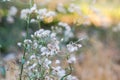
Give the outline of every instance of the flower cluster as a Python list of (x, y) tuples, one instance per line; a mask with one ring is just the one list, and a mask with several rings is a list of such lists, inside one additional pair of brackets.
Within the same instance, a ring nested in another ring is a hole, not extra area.
[(58, 3), (57, 7), (56, 8), (57, 11), (61, 13), (67, 13), (66, 9), (65, 9), (63, 4), (62, 3)]
[[(59, 36), (59, 37), (61, 36), (63, 36), (61, 37), (64, 40), (64, 42), (66, 42), (69, 41), (69, 39), (74, 37), (74, 34), (70, 26), (66, 23), (65, 22), (60, 22), (57, 24), (57, 26), (52, 26), (52, 30), (54, 32), (57, 34), (57, 36)], [(59, 35), (60, 35), (60, 36)]]
[[(72, 71), (71, 64), (75, 62), (76, 60), (75, 55), (71, 52), (77, 51), (78, 48), (81, 47), (80, 44), (75, 43), (69, 44), (64, 48), (64, 50), (60, 48), (61, 41), (57, 38), (56, 33), (53, 32), (49, 30), (39, 29), (41, 30), (36, 31), (32, 36), (31, 34), (31, 39), (25, 39), (23, 43), (18, 43), (19, 46), (23, 46), (26, 50), (25, 56), (26, 56), (25, 60), (24, 69), (24, 77), (27, 76), (26, 79), (34, 79), (51, 80), (62, 80), (64, 77), (67, 80), (78, 80), (77, 78), (71, 75)], [(62, 59), (64, 60), (66, 59), (67, 64), (68, 62), (67, 72), (66, 70), (62, 65), (61, 63), (63, 62)], [(60, 58), (60, 57), (64, 57), (65, 58)], [(70, 74), (67, 73), (70, 72)]]
[(68, 5), (68, 7), (66, 7), (62, 4), (64, 3), (58, 3), (56, 9), (58, 12), (63, 13), (65, 14), (69, 12), (70, 13), (78, 13), (76, 14), (81, 15), (81, 11), (80, 7), (73, 3)]
[(72, 43), (71, 41), (71, 43), (67, 45), (67, 48), (69, 52), (73, 52), (79, 50), (77, 49), (82, 47), (82, 45), (80, 44)]
[[(40, 29), (35, 32), (31, 36), (29, 39), (26, 39), (22, 42), (24, 43), (18, 43), (18, 46), (24, 47), (25, 52), (21, 61), (23, 65), (23, 70), (20, 70), (24, 73), (23, 74), (19, 74), (26, 80), (28, 79), (37, 80), (74, 80), (79, 80), (74, 76), (72, 76), (72, 70), (73, 72), (72, 63), (76, 62), (75, 54), (73, 52), (77, 51), (81, 46), (82, 45), (78, 43), (79, 41), (74, 42), (70, 42), (69, 44), (63, 46), (62, 40), (64, 39), (64, 41), (69, 41), (69, 39), (74, 37), (74, 35), (70, 26), (66, 23), (62, 22), (58, 22), (57, 24), (52, 26), (52, 30), (50, 30)], [(21, 18), (32, 22), (36, 21), (38, 22), (43, 21), (50, 18), (50, 19), (56, 16), (56, 13), (53, 11), (49, 11), (45, 8), (41, 9), (37, 9), (37, 7), (35, 3), (30, 9), (23, 9), (21, 12)], [(66, 63), (65, 65), (62, 63)], [(60, 36), (57, 35), (61, 34), (60, 35)], [(62, 5), (61, 6), (62, 8)], [(36, 16), (33, 16), (34, 15)]]
[(53, 11), (49, 11), (49, 10), (45, 8), (41, 9), (37, 9), (37, 7), (35, 3), (32, 8), (31, 6), (30, 10), (29, 8), (25, 9), (24, 8), (21, 12), (21, 17), (20, 15), (21, 19), (26, 19), (33, 14), (35, 15), (35, 17), (35, 19), (30, 19), (32, 20), (31, 21), (35, 20), (33, 21), (35, 21), (36, 18), (36, 21), (37, 20), (43, 21), (44, 20), (47, 18), (54, 18), (56, 15), (57, 14)]
[(64, 32), (65, 39), (64, 37), (65, 41), (68, 41), (70, 39), (68, 38), (73, 38), (74, 36), (73, 32), (72, 32), (71, 28), (68, 24), (63, 22), (60, 22), (57, 24), (65, 29)]
[(81, 11), (79, 6), (77, 6), (74, 4), (70, 4), (68, 8), (68, 11), (72, 13), (75, 12), (80, 12)]

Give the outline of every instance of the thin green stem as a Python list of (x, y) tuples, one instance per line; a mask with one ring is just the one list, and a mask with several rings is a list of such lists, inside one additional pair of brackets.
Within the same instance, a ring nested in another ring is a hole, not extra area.
[[(25, 62), (25, 55), (27, 48), (26, 50), (27, 45), (25, 45), (24, 51), (22, 59), (21, 69), (20, 72), (20, 76), (19, 80), (22, 80), (22, 77), (24, 64), (23, 59)], [(28, 38), (29, 31), (30, 19), (30, 13), (27, 18), (26, 25), (27, 25), (26, 30), (27, 33), (26, 38)], [(34, 0), (30, 0), (30, 8), (33, 6)]]
[[(20, 76), (19, 80), (22, 80), (22, 76), (24, 64), (23, 59), (25, 62), (25, 57), (26, 49), (27, 45), (25, 45), (23, 56), (21, 62), (23, 63), (21, 65)], [(29, 30), (30, 19), (30, 15), (29, 15), (27, 21), (26, 22), (27, 28), (26, 26), (26, 31), (27, 33), (26, 38), (28, 38)]]
[[(22, 61), (21, 64), (22, 62), (21, 67), (20, 76), (19, 80), (22, 80), (22, 76), (24, 63)], [(26, 49), (25, 47), (24, 53), (22, 59), (23, 60), (25, 60), (25, 55)]]
[[(69, 72), (60, 79), (60, 80), (64, 80), (64, 78), (71, 74), (72, 74), (72, 67), (71, 63), (67, 64), (69, 65)], [(67, 55), (67, 61), (68, 59), (69, 55), (68, 57)]]
[(41, 23), (39, 22), (42, 22), (38, 20), (38, 24), (39, 30), (41, 27)]
[(27, 25), (27, 30), (26, 28), (27, 33), (26, 38), (28, 38), (29, 31), (30, 19), (30, 15), (28, 16)]
[[(26, 48), (24, 48), (24, 51), (22, 59), (21, 63), (22, 61), (21, 67), (20, 76), (19, 80), (22, 80), (22, 76), (24, 64), (23, 60), (25, 60), (25, 58)], [(26, 22), (27, 28), (26, 26), (26, 31), (27, 33), (26, 38), (28, 38), (29, 30), (28, 32), (29, 26), (29, 22), (30, 24), (29, 16), (28, 19)], [(26, 44), (25, 47), (27, 46)]]
[(34, 0), (30, 0), (29, 4), (30, 2), (30, 8), (33, 6), (34, 2)]
[(72, 73), (72, 67), (70, 63), (69, 64), (69, 70), (70, 68), (69, 72), (70, 73), (68, 73), (61, 78), (60, 80), (65, 80), (63, 79)]

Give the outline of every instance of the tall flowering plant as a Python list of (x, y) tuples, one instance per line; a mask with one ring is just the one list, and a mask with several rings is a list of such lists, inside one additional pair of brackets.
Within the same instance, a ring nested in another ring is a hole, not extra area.
[[(47, 18), (52, 18), (56, 15), (57, 15), (54, 11), (50, 11), (44, 8), (45, 9), (40, 9), (38, 10), (36, 5), (35, 4), (29, 9), (23, 9), (21, 12), (21, 18), (25, 19), (26, 20), (28, 25), (27, 28), (27, 33), (28, 33), (28, 30), (30, 22), (38, 22), (40, 29), (33, 33), (30, 38), (26, 37), (26, 38), (23, 42), (19, 42), (18, 44), (19, 46), (24, 48), (24, 52), (23, 56), (21, 60), (21, 68), (20, 73), (19, 80), (79, 80), (74, 76), (72, 76), (72, 73), (73, 69), (72, 64), (75, 63), (76, 60), (74, 52), (78, 50), (78, 48), (82, 47), (80, 43), (78, 42), (81, 40), (75, 41), (77, 42), (73, 42), (71, 41), (70, 43), (63, 46), (61, 46), (62, 42), (67, 39), (65, 39), (57, 36), (58, 33), (57, 32), (59, 28), (54, 28), (56, 27), (52, 26), (52, 30), (46, 30), (41, 28), (40, 22), (45, 20)], [(74, 36), (69, 25), (67, 23), (59, 22), (58, 25), (65, 28), (63, 35), (68, 36), (68, 38)], [(31, 18), (31, 14), (32, 16), (34, 13), (35, 15), (34, 19)], [(28, 36), (29, 34), (26, 35)]]

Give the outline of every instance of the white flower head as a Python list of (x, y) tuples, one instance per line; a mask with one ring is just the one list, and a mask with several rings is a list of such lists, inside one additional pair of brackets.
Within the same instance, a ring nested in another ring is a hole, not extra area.
[(66, 72), (65, 71), (65, 70), (60, 67), (62, 66), (56, 66), (58, 67), (53, 67), (53, 72), (52, 73), (56, 75), (60, 78), (64, 76)]
[(57, 11), (62, 13), (66, 13), (66, 11), (62, 3), (58, 3), (57, 7)]
[(15, 6), (11, 6), (8, 13), (9, 16), (15, 16), (18, 10), (17, 9)]
[(23, 43), (19, 42), (17, 44), (20, 48), (22, 44)]
[(39, 15), (41, 16), (46, 14), (47, 13), (47, 9), (45, 8), (41, 9), (39, 9), (38, 12)]
[(37, 58), (36, 57), (36, 54), (35, 56), (34, 54), (30, 56), (30, 60), (33, 59)]
[(26, 44), (31, 44), (33, 42), (29, 39), (25, 39), (24, 42)]
[(50, 35), (51, 31), (49, 30), (39, 29), (41, 30), (39, 30), (34, 33), (34, 37), (35, 36), (39, 38), (41, 38), (48, 37)]
[(30, 14), (30, 10), (28, 9), (23, 9), (21, 12), (21, 16), (20, 14), (21, 19), (25, 19), (29, 16), (27, 15)]
[(48, 49), (46, 47), (42, 47), (41, 50), (41, 52), (44, 52)]
[(35, 3), (33, 6), (33, 7), (30, 8), (30, 13), (37, 12), (37, 7)]
[(44, 62), (45, 67), (48, 68), (49, 68), (49, 66), (52, 62), (52, 61), (46, 58)]
[(79, 6), (78, 6), (74, 4), (70, 4), (69, 8), (68, 6), (68, 11), (72, 13), (74, 12), (78, 12), (79, 13), (81, 11)]
[(12, 23), (14, 23), (14, 18), (11, 16), (7, 16), (7, 22)]
[(28, 67), (28, 70), (30, 70), (36, 67), (37, 65), (37, 63), (34, 63), (32, 66)]
[(45, 18), (54, 17), (56, 16), (56, 13), (53, 11), (49, 11), (45, 8), (38, 10), (37, 14), (38, 13), (37, 19), (44, 20)]
[(78, 50), (78, 47), (72, 44), (68, 44), (67, 47), (67, 48), (69, 52), (73, 52)]
[(75, 63), (76, 61), (76, 59), (74, 55), (70, 55), (70, 58), (68, 59), (68, 63)]
[(33, 44), (33, 49), (37, 49), (38, 45), (37, 41), (36, 43), (35, 41)]
[(56, 64), (60, 64), (60, 60), (56, 60), (55, 62)]
[(70, 75), (68, 75), (67, 78), (67, 80), (78, 80), (77, 77)]
[(31, 19), (30, 22), (33, 23), (37, 21), (35, 19)]
[(43, 20), (45, 17), (46, 12), (47, 14), (47, 9), (45, 8), (38, 10), (37, 14), (38, 13), (37, 19)]
[(56, 33), (51, 33), (50, 37), (53, 38), (57, 37), (56, 36)]
[(53, 11), (48, 11), (45, 15), (45, 17), (52, 17), (56, 16), (56, 13)]
[(68, 24), (63, 22), (59, 22), (58, 25), (66, 28), (67, 27), (68, 29), (69, 25)]

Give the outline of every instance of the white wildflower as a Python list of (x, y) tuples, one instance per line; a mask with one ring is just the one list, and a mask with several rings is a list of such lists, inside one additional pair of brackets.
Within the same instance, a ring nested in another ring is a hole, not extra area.
[(70, 55), (70, 58), (68, 59), (68, 63), (75, 63), (76, 61), (76, 59), (74, 55)]
[(78, 80), (77, 77), (70, 75), (68, 75), (67, 78), (67, 80)]
[(70, 4), (70, 7), (68, 9), (69, 12), (74, 12), (74, 5), (72, 4)]
[(41, 16), (46, 14), (47, 13), (47, 9), (45, 8), (38, 10), (38, 14)]
[(45, 76), (45, 80), (55, 80), (53, 79), (49, 76)]
[(53, 67), (53, 72), (51, 72), (55, 75), (58, 74), (56, 75), (60, 78), (64, 76), (65, 74), (65, 70), (60, 67), (62, 66), (56, 66), (58, 67)]
[(38, 10), (37, 14), (38, 13), (37, 19), (44, 20), (45, 18), (54, 17), (56, 16), (56, 13), (53, 11), (49, 11), (45, 8), (43, 9)]
[(51, 33), (50, 37), (53, 38), (57, 37), (56, 36), (56, 33)]
[(72, 31), (70, 26), (66, 23), (62, 22), (59, 22), (58, 25), (63, 27), (64, 29), (65, 27), (64, 36), (65, 36), (64, 40), (67, 41), (68, 39), (73, 37), (74, 35)]
[(63, 42), (64, 40), (64, 38), (63, 38), (59, 41)]
[(12, 23), (14, 23), (14, 18), (11, 16), (7, 16), (7, 22)]
[(34, 35), (31, 35), (31, 38), (34, 38)]
[(59, 22), (58, 25), (64, 27), (69, 27), (69, 25), (68, 24), (63, 22)]
[(30, 70), (36, 67), (37, 65), (37, 63), (34, 63), (32, 66), (28, 67), (28, 70)]
[(26, 37), (26, 35), (27, 35), (25, 31), (23, 31), (20, 33), (22, 37)]
[(51, 31), (49, 30), (48, 30), (41, 29), (37, 31), (33, 34), (37, 37), (40, 38), (48, 37)]
[(20, 48), (22, 44), (23, 43), (19, 42), (17, 44)]
[(37, 12), (37, 7), (35, 3), (33, 6), (33, 7), (30, 8), (30, 13)]
[(30, 60), (33, 59), (37, 58), (36, 57), (36, 54), (35, 56), (34, 54), (30, 56)]
[(45, 17), (52, 17), (56, 16), (56, 13), (52, 11), (48, 11), (45, 15)]
[(17, 9), (15, 6), (11, 6), (8, 13), (9, 16), (15, 16), (18, 10)]
[(68, 44), (67, 47), (67, 48), (69, 52), (73, 52), (78, 50), (78, 47), (72, 44)]
[(41, 52), (44, 52), (48, 49), (46, 47), (42, 47), (41, 50)]
[(28, 9), (23, 9), (21, 12), (21, 16), (20, 14), (21, 19), (25, 19), (29, 16), (27, 15), (30, 14), (30, 10)]
[(68, 9), (69, 12), (74, 13), (72, 12), (76, 12), (80, 13), (81, 12), (80, 7), (75, 5), (76, 4), (70, 4), (70, 5)]
[(81, 44), (77, 44), (77, 45), (80, 49), (82, 46)]
[(33, 42), (29, 39), (25, 39), (24, 42), (26, 44), (32, 43)]
[(38, 45), (38, 43), (36, 42), (34, 42), (33, 47), (33, 49), (37, 49)]
[(53, 62), (51, 61), (46, 58), (44, 62), (45, 67), (49, 69), (49, 65)]
[(56, 60), (55, 62), (56, 64), (60, 64), (60, 60)]
[(66, 11), (62, 3), (58, 3), (57, 7), (57, 11), (62, 13), (66, 13)]
[(37, 31), (34, 33), (34, 36), (41, 38), (42, 37), (41, 33), (44, 32), (44, 29), (41, 29)]
[(52, 53), (45, 47), (42, 47), (41, 50), (41, 55), (44, 56), (48, 56)]
[(30, 61), (27, 61), (26, 64), (29, 65), (30, 63)]
[(42, 34), (41, 32), (42, 36), (43, 37), (47, 37), (50, 33), (52, 31), (48, 30), (45, 30)]
[(30, 22), (33, 23), (37, 21), (35, 19), (31, 19)]
[(45, 17), (46, 12), (47, 14), (47, 9), (46, 8), (38, 10), (37, 14), (38, 13), (37, 19), (43, 20)]

